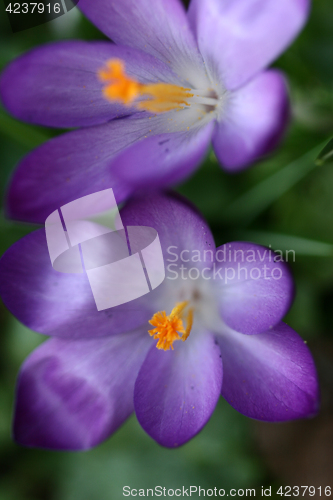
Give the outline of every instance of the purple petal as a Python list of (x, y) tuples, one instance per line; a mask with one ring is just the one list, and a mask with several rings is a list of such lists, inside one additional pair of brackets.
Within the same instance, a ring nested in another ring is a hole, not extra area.
[[(175, 194), (151, 194), (137, 198), (131, 199), (121, 211), (121, 217), (124, 225), (148, 226), (156, 229), (159, 235), (166, 265), (171, 262), (175, 262), (177, 256), (177, 262), (181, 264), (179, 253), (183, 250), (198, 250), (202, 256), (205, 250), (215, 250), (214, 240), (211, 232), (206, 222), (201, 215), (187, 200), (180, 196)], [(207, 266), (207, 261), (201, 264)], [(196, 265), (201, 265), (199, 261)]]
[(289, 105), (288, 92), (285, 80), (280, 72), (272, 70), (261, 74), (244, 87), (230, 95), (221, 119), (216, 128), (213, 139), (213, 147), (218, 158), (225, 168), (230, 171), (237, 171), (245, 168), (264, 155), (272, 151), (278, 144), (282, 137), (289, 119)]
[(99, 80), (97, 72), (105, 66), (106, 61), (112, 58), (120, 58), (125, 62), (127, 74), (143, 83), (147, 83), (159, 81), (172, 81), (176, 79), (168, 66), (157, 59), (143, 52), (127, 47), (120, 47), (108, 42), (98, 42), (64, 41), (39, 47), (23, 55), (10, 64), (3, 74), (0, 83), (0, 95), (5, 106), (15, 117), (32, 123), (55, 127), (72, 127), (89, 126), (103, 123), (113, 118), (136, 112), (135, 108), (130, 109), (118, 103), (107, 102), (102, 93), (103, 84)]
[(196, 435), (208, 421), (217, 403), (222, 382), (222, 367), (220, 351), (213, 338), (210, 334), (201, 334), (190, 338), (184, 343), (176, 342), (174, 351), (160, 351), (154, 345), (150, 350), (136, 380), (134, 401), (136, 414), (139, 422), (147, 433), (161, 445), (169, 447), (176, 447), (182, 445)]
[(317, 375), (311, 353), (301, 337), (286, 324), (281, 323), (272, 330), (258, 335), (248, 336), (230, 331), (218, 337), (223, 361), (223, 381), (222, 394), (225, 398), (236, 410), (249, 417), (257, 419), (275, 422), (314, 416), (318, 412), (319, 402), (319, 395)]
[(207, 153), (211, 138), (214, 125), (211, 121), (211, 123), (201, 128), (184, 132), (178, 132), (156, 135), (136, 143), (117, 156), (111, 165), (111, 169), (117, 176), (120, 182), (128, 186), (132, 186), (134, 191), (138, 189), (146, 190), (147, 188), (154, 189), (174, 185), (190, 175), (201, 163), (204, 159)]
[[(189, 16), (192, 27), (197, 37), (199, 48), (205, 60), (209, 73), (217, 74), (228, 90), (238, 88), (271, 63), (290, 45), (304, 25), (309, 14), (310, 0), (192, 0), (190, 5)], [(212, 43), (212, 32), (214, 36), (214, 43)]]
[[(219, 295), (220, 311), (223, 321), (231, 328), (244, 334), (255, 334), (263, 332), (280, 322), (291, 306), (294, 295), (294, 286), (293, 279), (287, 264), (281, 261), (281, 256), (277, 255), (270, 249), (254, 244), (243, 242), (234, 242), (222, 246), (217, 249), (216, 257), (219, 262), (216, 266), (216, 274), (214, 284)], [(278, 260), (274, 263), (274, 258)]]
[(118, 204), (130, 194), (130, 190), (115, 177), (110, 169), (110, 164), (113, 158), (124, 148), (148, 134), (150, 125), (147, 120), (123, 118), (106, 124), (67, 133), (47, 142), (35, 150), (22, 160), (14, 174), (7, 196), (7, 212), (9, 217), (19, 220), (37, 223), (43, 223), (50, 214), (62, 205), (86, 195), (109, 188), (113, 188)]
[(197, 78), (197, 70), (204, 71), (203, 61), (198, 51), (194, 37), (189, 25), (185, 10), (180, 0), (155, 0), (151, 2), (144, 0), (123, 0), (119, 1), (99, 0), (80, 0), (79, 7), (88, 18), (103, 32), (117, 44), (138, 48), (160, 59), (171, 66), (182, 77), (189, 80)]
[[(119, 204), (138, 188), (156, 187), (175, 182), (197, 167), (205, 154), (211, 134), (211, 126), (204, 127), (196, 133), (191, 132), (160, 135), (146, 138), (155, 132), (157, 127), (165, 127), (166, 118), (163, 116), (154, 118), (120, 119), (107, 124), (68, 133), (49, 141), (29, 154), (20, 164), (14, 175), (9, 189), (7, 203), (7, 213), (11, 218), (28, 222), (43, 223), (50, 213), (62, 205), (88, 194), (112, 187), (117, 201)], [(119, 153), (130, 146), (128, 150), (118, 158)], [(143, 141), (133, 146), (139, 140)]]
[(136, 377), (151, 341), (148, 334), (144, 332), (134, 332), (107, 339), (84, 341), (66, 341), (58, 339), (51, 339), (42, 344), (25, 362), (21, 370), (18, 381), (14, 426), (14, 437), (21, 445), (62, 450), (85, 450), (97, 445), (113, 433), (133, 411), (133, 390)]
[(128, 331), (148, 322), (154, 312), (154, 292), (126, 304), (102, 311), (97, 310), (86, 273), (78, 274), (68, 274), (57, 272), (52, 267), (48, 251), (44, 229), (40, 229), (26, 236), (13, 245), (0, 260), (0, 295), (5, 305), (20, 321), (33, 330), (43, 334), (72, 339), (104, 337)]

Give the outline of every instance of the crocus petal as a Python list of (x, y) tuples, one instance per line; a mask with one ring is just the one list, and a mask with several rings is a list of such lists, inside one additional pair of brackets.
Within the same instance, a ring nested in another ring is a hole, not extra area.
[(183, 6), (179, 0), (155, 0), (151, 2), (144, 0), (123, 0), (119, 1), (99, 0), (80, 0), (79, 6), (82, 11), (96, 26), (117, 44), (138, 48), (160, 59), (168, 64), (179, 74), (190, 81), (198, 78), (196, 68), (204, 69), (202, 58), (200, 55)]
[(230, 331), (218, 337), (223, 361), (223, 381), (222, 394), (225, 398), (236, 410), (249, 417), (257, 419), (275, 422), (314, 416), (318, 410), (319, 403), (318, 384), (315, 366), (309, 349), (298, 334), (285, 324), (281, 323), (274, 328), (262, 334), (249, 336)]
[[(67, 133), (44, 144), (23, 159), (15, 173), (9, 188), (7, 203), (7, 213), (11, 218), (29, 222), (43, 223), (50, 213), (62, 205), (81, 197), (108, 188), (113, 188), (117, 202), (120, 203), (138, 188), (160, 186), (165, 180), (169, 183), (176, 181), (197, 167), (205, 153), (211, 134), (211, 124), (195, 132), (163, 135), (150, 139), (148, 135), (166, 127), (163, 117), (145, 118), (127, 118), (116, 120), (106, 124)], [(119, 154), (128, 147), (128, 151), (118, 159)], [(130, 147), (139, 140), (143, 141), (132, 148)]]
[(106, 124), (67, 133), (47, 142), (35, 150), (22, 160), (14, 174), (7, 196), (7, 212), (9, 217), (28, 222), (43, 223), (50, 214), (62, 205), (81, 197), (108, 188), (113, 188), (118, 204), (130, 194), (128, 187), (120, 184), (119, 180), (113, 175), (109, 167), (112, 159), (124, 148), (149, 134), (151, 125), (149, 120), (123, 118)]
[[(215, 250), (215, 246), (213, 237), (208, 225), (200, 213), (184, 198), (176, 194), (152, 194), (131, 199), (121, 211), (121, 217), (124, 225), (148, 226), (156, 229), (159, 235), (166, 265), (175, 262), (182, 264), (180, 256), (180, 252), (184, 250), (189, 252), (183, 255), (186, 259), (192, 250), (199, 251), (202, 257), (205, 250)], [(207, 266), (207, 261), (201, 264)], [(196, 265), (200, 265), (199, 261)]]
[(256, 334), (266, 331), (282, 320), (290, 307), (294, 296), (294, 283), (288, 265), (281, 260), (281, 256), (277, 255), (270, 249), (254, 244), (243, 242), (234, 242), (222, 246), (217, 249), (216, 257), (219, 262), (216, 266), (216, 271), (214, 284), (219, 295), (219, 306), (222, 319), (228, 326), (237, 331), (246, 334)]
[(203, 127), (197, 127), (193, 130), (163, 134), (149, 137), (143, 141), (137, 142), (116, 157), (110, 167), (113, 172), (121, 183), (133, 187), (133, 192), (139, 189), (146, 190), (147, 188), (154, 189), (173, 185), (187, 177), (198, 167), (206, 156), (212, 135), (214, 125), (212, 122)]
[(197, 434), (207, 422), (211, 415), (217, 402), (222, 382), (222, 367), (220, 350), (211, 335), (205, 333), (189, 339), (186, 343), (176, 342), (174, 351), (160, 351), (154, 345), (150, 350), (142, 366), (135, 385), (134, 402), (136, 414), (139, 422), (147, 433), (161, 445), (169, 447), (176, 447), (182, 445)]
[[(200, 51), (203, 55), (209, 72), (213, 75), (217, 74), (228, 90), (238, 88), (271, 63), (289, 46), (304, 25), (309, 13), (310, 0), (191, 0), (189, 15), (192, 27), (196, 35)], [(212, 42), (212, 32), (214, 38)]]
[(67, 274), (58, 272), (53, 269), (48, 251), (44, 229), (40, 229), (26, 236), (13, 245), (0, 260), (0, 295), (5, 305), (20, 321), (33, 330), (47, 335), (68, 338), (92, 338), (103, 337), (125, 332), (148, 322), (154, 312), (154, 291), (149, 294), (125, 304), (101, 311), (97, 310), (86, 273), (78, 274)]
[(98, 79), (98, 71), (103, 68), (108, 60), (114, 58), (119, 58), (124, 61), (128, 75), (143, 83), (147, 83), (159, 81), (177, 81), (169, 66), (157, 59), (141, 51), (126, 47), (120, 47), (108, 42), (97, 42), (65, 41), (39, 47), (23, 55), (10, 64), (3, 74), (0, 83), (0, 95), (5, 106), (15, 117), (32, 123), (55, 127), (72, 127), (89, 126), (103, 123), (113, 118), (136, 112), (135, 108), (130, 109), (118, 103), (110, 103), (102, 94), (103, 83)]
[(48, 340), (32, 353), (22, 366), (18, 381), (14, 426), (14, 438), (24, 446), (66, 450), (81, 450), (88, 449), (100, 443), (116, 430), (133, 411), (133, 392), (135, 380), (150, 343), (149, 336), (140, 331), (121, 335), (107, 339), (84, 341), (66, 341), (58, 339)]
[(283, 135), (289, 118), (289, 103), (287, 86), (283, 76), (279, 71), (271, 70), (261, 74), (244, 87), (237, 91), (231, 93), (223, 111), (223, 116), (217, 126), (213, 138), (213, 147), (218, 158), (224, 167), (230, 171), (237, 171), (245, 168), (264, 155), (270, 152), (277, 146)]

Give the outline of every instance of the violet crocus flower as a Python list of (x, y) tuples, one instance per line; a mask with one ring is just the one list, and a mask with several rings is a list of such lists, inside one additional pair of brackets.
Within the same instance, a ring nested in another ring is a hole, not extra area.
[(21, 162), (11, 182), (7, 203), (8, 214), (14, 219), (43, 223), (49, 213), (72, 200), (97, 191), (112, 187), (119, 203), (136, 191), (172, 185), (187, 177), (202, 162), (211, 141), (217, 158), (226, 170), (235, 172), (246, 167), (276, 146), (285, 128), (288, 115), (288, 99), (285, 79), (279, 70), (265, 70), (292, 42), (307, 20), (310, 0), (192, 0), (187, 13), (179, 0), (80, 0), (79, 6), (85, 15), (115, 43), (70, 41), (49, 44), (30, 51), (9, 65), (1, 78), (0, 93), (5, 107), (16, 117), (31, 123), (54, 127), (79, 129), (51, 140), (34, 151)]
[(131, 199), (120, 212), (124, 226), (150, 226), (158, 231), (167, 270), (166, 280), (151, 293), (127, 304), (104, 311), (97, 312), (86, 275), (57, 273), (51, 266), (43, 228), (30, 234), (11, 247), (0, 261), (0, 292), (5, 304), (19, 320), (32, 329), (52, 337), (40, 345), (27, 359), (21, 369), (18, 380), (14, 427), (14, 437), (22, 445), (67, 450), (83, 450), (99, 444), (114, 432), (134, 410), (143, 429), (162, 446), (176, 447), (185, 443), (200, 431), (209, 419), (221, 394), (238, 411), (251, 418), (275, 422), (312, 416), (318, 411), (318, 385), (315, 367), (308, 347), (298, 334), (281, 321), (290, 306), (293, 296), (293, 281), (286, 263), (274, 261), (275, 254), (269, 249), (250, 243), (234, 242), (215, 249), (212, 235), (204, 220), (183, 198), (170, 194)]

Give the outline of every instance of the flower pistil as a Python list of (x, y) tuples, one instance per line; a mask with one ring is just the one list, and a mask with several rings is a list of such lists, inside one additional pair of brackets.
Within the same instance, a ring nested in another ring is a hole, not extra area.
[(192, 328), (193, 320), (193, 308), (189, 309), (186, 320), (186, 330), (183, 323), (183, 317), (189, 301), (185, 301), (177, 304), (172, 310), (171, 313), (168, 317), (165, 311), (156, 312), (149, 323), (156, 328), (149, 330), (150, 336), (154, 336), (154, 339), (158, 339), (158, 342), (156, 346), (159, 349), (168, 350), (173, 349), (173, 342), (177, 340), (185, 341), (189, 336)]

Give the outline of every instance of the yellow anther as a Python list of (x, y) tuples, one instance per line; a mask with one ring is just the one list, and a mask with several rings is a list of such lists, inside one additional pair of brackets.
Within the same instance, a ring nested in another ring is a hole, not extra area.
[(131, 105), (139, 93), (140, 89), (140, 84), (137, 82), (127, 77), (124, 71), (126, 67), (122, 61), (114, 59), (107, 62), (106, 67), (99, 71), (98, 75), (101, 81), (106, 82), (112, 82), (106, 86), (103, 91), (105, 97), (109, 100), (119, 101), (127, 105)]
[(193, 310), (190, 309), (187, 316), (187, 325), (185, 330), (182, 317), (185, 309), (188, 305), (187, 301), (176, 304), (169, 316), (167, 316), (165, 311), (155, 313), (149, 323), (156, 328), (149, 330), (149, 334), (155, 338), (153, 339), (159, 339), (156, 348), (166, 350), (173, 349), (173, 342), (177, 340), (182, 340), (184, 341), (189, 337), (193, 322)]
[(190, 309), (187, 316), (187, 324), (185, 332), (182, 336), (182, 341), (186, 341), (189, 336), (192, 328), (193, 322), (193, 309)]
[(161, 113), (177, 109), (184, 109), (184, 106), (189, 106), (188, 99), (195, 95), (190, 93), (190, 89), (171, 84), (166, 83), (142, 84), (131, 78), (125, 73), (125, 65), (123, 61), (116, 59), (112, 59), (107, 62), (105, 67), (98, 72), (99, 79), (103, 82), (108, 82), (103, 91), (105, 97), (111, 101), (118, 101), (130, 107), (136, 100), (146, 97), (146, 99), (140, 101), (135, 104), (137, 108), (148, 111), (152, 113)]

